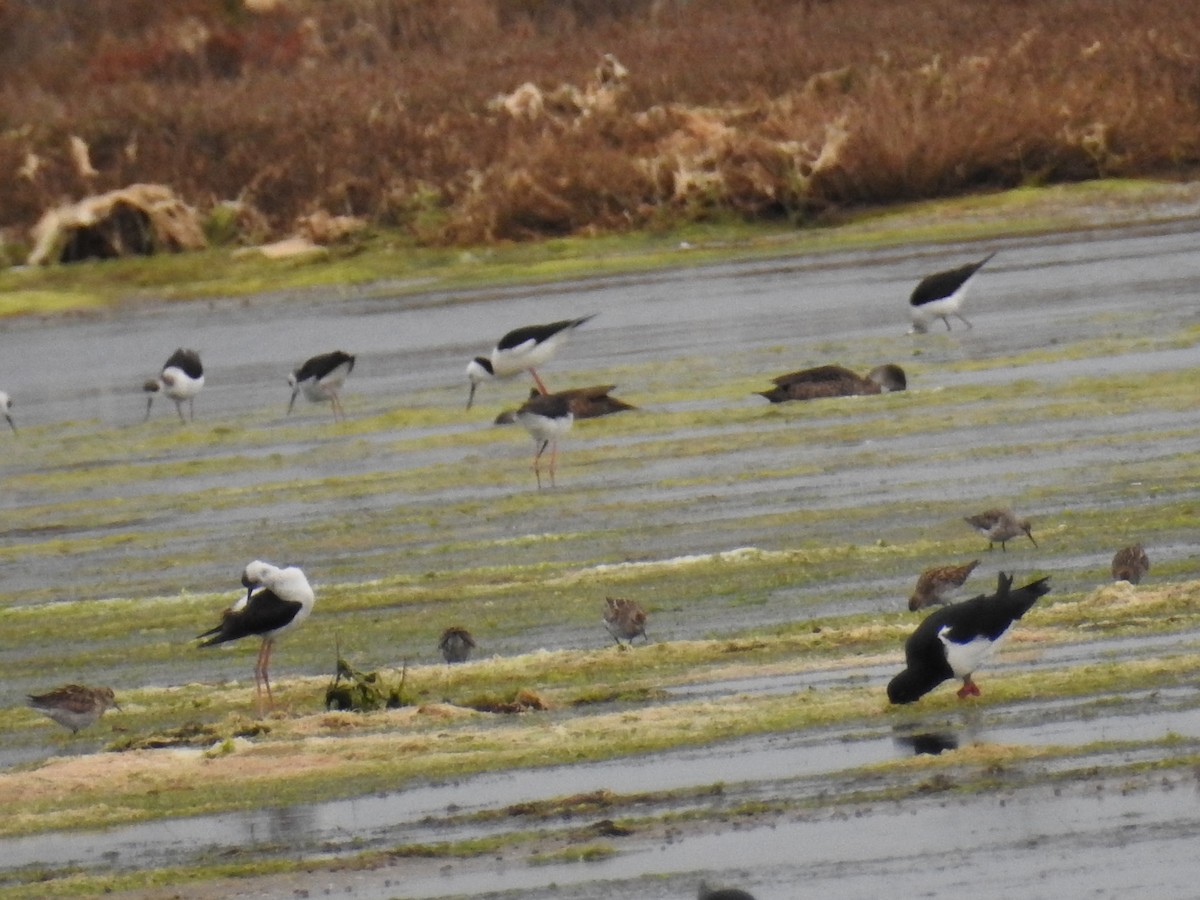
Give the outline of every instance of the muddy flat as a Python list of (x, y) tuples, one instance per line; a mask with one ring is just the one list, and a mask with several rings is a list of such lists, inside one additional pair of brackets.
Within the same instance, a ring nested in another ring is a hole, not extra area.
[[(1200, 498), (1200, 259), (1194, 219), (1133, 227), (713, 265), (539, 287), (393, 297), (372, 293), (163, 305), (90, 317), (0, 324), (5, 380), (21, 432), (2, 438), (0, 646), (7, 695), (0, 790), (27, 797), (28, 828), (0, 835), (0, 857), (11, 896), (53, 896), (79, 867), (125, 897), (693, 897), (702, 877), (765, 897), (1193, 896), (1196, 877), (1199, 634), (1194, 506)], [(911, 708), (889, 710), (882, 689), (900, 665), (902, 637), (920, 620), (904, 606), (922, 567), (980, 559), (965, 596), (991, 590), (999, 572), (1052, 577), (1053, 589), (980, 679), (982, 699), (958, 703), (949, 684)], [(421, 771), (255, 808), (193, 806), (189, 769), (225, 774), (277, 752), (295, 760), (356, 730), (402, 756), (410, 734), (453, 748), (483, 735), (568, 742), (591, 728), (609, 731), (578, 759)], [(319, 594), (313, 619), (279, 646), (272, 667), (284, 701), (265, 734), (236, 739), (223, 751), (118, 746), (193, 722), (216, 726), (253, 709), (253, 645), (201, 652), (192, 641), (238, 595), (241, 566), (254, 557), (303, 565)], [(596, 313), (540, 373), (552, 389), (607, 383), (637, 410), (580, 422), (560, 441), (556, 486), (538, 490), (527, 433), (491, 421), (529, 396), (529, 378), (482, 384), (468, 412), (465, 364), (513, 327)], [(338, 651), (367, 667), (412, 675), (413, 718), (333, 719), (321, 702)], [(771, 405), (759, 395), (782, 372), (836, 362), (860, 373), (887, 361), (907, 370), (908, 391)], [(110, 684), (130, 701), (75, 738), (21, 706), (24, 694), (64, 681)], [(909, 336), (907, 297), (920, 277), (991, 253), (958, 322)], [(27, 789), (38, 777), (119, 782), (124, 812), (62, 829)], [(289, 416), (287, 374), (309, 356), (335, 348), (358, 355), (344, 392), (347, 422), (302, 399)], [(188, 425), (159, 397), (147, 421), (140, 386), (178, 345), (201, 351), (208, 379)], [(524, 685), (552, 699), (547, 711), (459, 717), (466, 698), (526, 660), (539, 667)], [(649, 609), (648, 644), (619, 651), (599, 621), (605, 595), (634, 595)], [(1031, 518), (1033, 535), (991, 550), (962, 517), (1000, 505)], [(472, 628), (481, 652), (453, 672), (437, 657), (437, 634), (455, 622)], [(1112, 552), (1140, 540), (1153, 560), (1143, 585), (1110, 585)], [(798, 726), (742, 723), (735, 713), (780, 715), (838, 696), (847, 708)], [(578, 659), (606, 668), (593, 699), (553, 675)], [(158, 754), (179, 754), (179, 784), (138, 790)], [(672, 655), (694, 649), (704, 660), (691, 669)], [(31, 871), (53, 874), (33, 894)]]

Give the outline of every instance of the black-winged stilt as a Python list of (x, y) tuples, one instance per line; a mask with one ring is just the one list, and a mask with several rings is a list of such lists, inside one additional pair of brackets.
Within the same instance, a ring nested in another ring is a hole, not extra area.
[(962, 565), (946, 565), (927, 568), (920, 575), (915, 589), (908, 602), (909, 611), (917, 611), (930, 605), (946, 605), (961, 589), (967, 579), (979, 563), (978, 559)]
[(516, 419), (526, 429), (537, 444), (533, 465), (539, 489), (541, 487), (540, 470), (540, 459), (547, 446), (552, 450), (549, 468), (550, 484), (554, 484), (556, 466), (557, 438), (571, 429), (574, 418), (570, 405), (569, 399), (560, 395), (545, 394), (532, 397), (516, 411)]
[(910, 311), (912, 322), (909, 334), (926, 333), (933, 320), (939, 318), (945, 323), (947, 330), (951, 330), (949, 317), (954, 316), (971, 328), (971, 324), (961, 313), (961, 308), (973, 276), (995, 255), (994, 251), (979, 261), (953, 269), (934, 273), (921, 280), (913, 291), (910, 298)]
[(1117, 551), (1113, 558), (1111, 568), (1112, 576), (1114, 581), (1126, 581), (1135, 586), (1150, 569), (1150, 562), (1142, 544), (1137, 543), (1132, 545), (1124, 547)]
[(523, 371), (529, 371), (542, 395), (549, 393), (535, 369), (548, 361), (565, 341), (571, 332), (595, 316), (592, 315), (540, 325), (528, 326), (516, 329), (504, 335), (488, 357), (476, 357), (468, 363), (467, 371), (470, 387), (467, 409), (471, 408), (476, 388), (480, 382), (511, 377)]
[(895, 364), (887, 364), (874, 367), (865, 377), (839, 365), (825, 365), (784, 374), (771, 380), (777, 386), (769, 391), (756, 392), (773, 403), (832, 397), (877, 394), (882, 392), (903, 391), (907, 386), (906, 374), (901, 367)]
[(353, 370), (356, 357), (339, 350), (309, 358), (287, 378), (288, 384), (293, 389), (288, 408), (289, 415), (292, 411), (297, 396), (301, 391), (309, 402), (331, 402), (335, 421), (345, 416), (340, 402), (339, 393), (347, 377)]
[(0, 410), (15, 435), (17, 431), (11, 412), (12, 402), (10, 397), (5, 391), (0, 391)]
[(1015, 591), (1011, 590), (1012, 577), (1000, 572), (996, 594), (980, 596), (936, 610), (925, 618), (905, 643), (906, 668), (894, 677), (886, 687), (890, 703), (902, 704), (916, 701), (945, 680), (958, 677), (964, 683), (957, 693), (960, 699), (981, 693), (972, 678), (973, 672), (989, 658), (1010, 632), (1014, 622), (1022, 617), (1038, 599), (1049, 591), (1048, 576), (1036, 580)]
[(1006, 542), (1024, 533), (1036, 548), (1037, 544), (1031, 533), (1031, 525), (1028, 519), (1019, 518), (1009, 509), (994, 508), (975, 515), (964, 517), (965, 521), (981, 534), (989, 540), (989, 550), (993, 549), (994, 543), (1001, 543), (1002, 551), (1006, 551)]
[(268, 671), (272, 647), (277, 637), (302, 623), (311, 613), (316, 598), (302, 570), (296, 567), (281, 568), (259, 560), (248, 563), (243, 572), (241, 582), (247, 594), (223, 613), (220, 624), (198, 636), (201, 648), (258, 635), (262, 641), (255, 668), (256, 694), (261, 712), (262, 686), (266, 686), (268, 701), (273, 703)]
[(111, 687), (92, 688), (76, 684), (69, 684), (41, 694), (27, 696), (30, 707), (42, 713), (74, 733), (93, 724), (110, 708), (120, 709)]
[(156, 393), (161, 392), (174, 401), (181, 421), (185, 421), (182, 411), (182, 405), (185, 400), (189, 403), (189, 418), (194, 418), (194, 399), (204, 386), (205, 376), (199, 355), (193, 350), (179, 348), (167, 360), (158, 378), (145, 381), (143, 388), (148, 394), (145, 419), (149, 418), (153, 399)]

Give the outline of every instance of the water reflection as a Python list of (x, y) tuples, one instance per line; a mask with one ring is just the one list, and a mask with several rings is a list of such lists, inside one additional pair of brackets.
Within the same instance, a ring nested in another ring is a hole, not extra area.
[(972, 704), (948, 716), (931, 717), (914, 722), (896, 724), (893, 728), (893, 741), (895, 745), (914, 755), (936, 755), (955, 750), (962, 746), (980, 741), (983, 723), (979, 709)]
[(248, 823), (249, 843), (256, 845), (270, 845), (296, 847), (307, 845), (317, 833), (318, 809), (312, 805), (296, 805), (284, 807), (265, 809), (254, 815)]
[[(303, 854), (315, 847), (330, 855), (437, 841), (467, 841), (504, 832), (506, 820), (472, 815), (532, 799), (557, 797), (607, 789), (629, 794), (729, 783), (729, 772), (738, 772), (745, 783), (730, 792), (785, 791), (786, 786), (870, 766), (902, 755), (942, 753), (983, 741), (1001, 744), (1081, 746), (1098, 742), (1144, 742), (1164, 738), (1200, 740), (1200, 710), (1193, 685), (1103, 696), (1088, 704), (1072, 697), (1000, 707), (963, 703), (949, 709), (903, 711), (897, 723), (884, 721), (783, 734), (757, 735), (641, 756), (545, 768), (477, 774), (457, 781), (408, 784), (398, 791), (344, 800), (129, 825), (93, 832), (62, 832), (0, 839), (0, 872), (23, 866), (100, 866), (117, 854), (123, 864), (147, 867), (190, 864), (199, 857), (234, 849), (242, 852)], [(614, 860), (614, 872), (628, 861), (624, 853)], [(445, 894), (430, 883), (428, 897)], [(545, 879), (547, 869), (530, 878)], [(711, 857), (700, 855), (698, 867)]]
[(944, 752), (958, 749), (959, 745), (958, 736), (952, 732), (921, 732), (907, 734), (901, 733), (894, 735), (894, 739), (897, 744), (910, 750), (913, 755), (939, 755)]

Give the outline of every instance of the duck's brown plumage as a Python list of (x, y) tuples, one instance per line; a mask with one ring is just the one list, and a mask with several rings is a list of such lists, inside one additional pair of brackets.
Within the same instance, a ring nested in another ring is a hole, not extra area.
[[(545, 396), (565, 398), (575, 419), (586, 419), (599, 417), (624, 411), (638, 408), (610, 395), (617, 385), (597, 385), (554, 392)], [(507, 410), (496, 416), (495, 425), (512, 424), (516, 422), (516, 410)], [(540, 395), (536, 388), (530, 391), (530, 400)]]
[(894, 364), (886, 364), (873, 368), (865, 377), (839, 365), (826, 365), (797, 371), (778, 376), (771, 381), (777, 386), (767, 391), (756, 392), (773, 403), (843, 396), (868, 395), (884, 392), (906, 390), (907, 378), (902, 368)]

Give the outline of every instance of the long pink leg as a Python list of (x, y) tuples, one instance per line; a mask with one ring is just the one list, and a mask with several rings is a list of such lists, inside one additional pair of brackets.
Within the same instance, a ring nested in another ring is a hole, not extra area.
[(537, 480), (538, 488), (541, 489), (540, 472), (540, 457), (547, 447), (548, 441), (543, 441), (539, 447), (535, 455), (533, 466)]
[(262, 700), (262, 664), (264, 651), (266, 647), (266, 643), (265, 639), (260, 648), (256, 661), (254, 672), (256, 688), (256, 707), (259, 715), (261, 716), (263, 711)]
[(265, 647), (265, 655), (262, 666), (262, 673), (263, 681), (267, 690), (268, 702), (273, 708), (273, 697), (269, 677), (268, 670), (271, 653), (273, 646), (273, 640), (267, 640)]
[(556, 459), (557, 449), (557, 442), (555, 439), (551, 444), (550, 479), (551, 485), (555, 486)]
[(533, 378), (541, 394), (544, 395), (550, 393), (546, 387), (534, 369), (530, 368), (529, 371)]
[(261, 646), (255, 670), (257, 707), (260, 715), (262, 715), (263, 709), (261, 697), (262, 693), (262, 686), (265, 684), (267, 690), (268, 702), (273, 708), (273, 699), (268, 674), (268, 667), (273, 641), (266, 639)]

